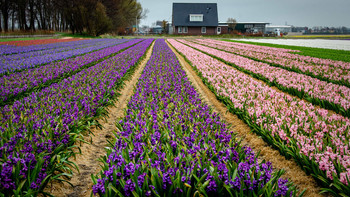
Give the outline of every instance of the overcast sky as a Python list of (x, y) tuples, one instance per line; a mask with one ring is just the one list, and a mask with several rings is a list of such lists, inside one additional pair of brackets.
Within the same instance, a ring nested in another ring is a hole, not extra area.
[(141, 20), (141, 25), (148, 25), (150, 26), (158, 20), (164, 20), (171, 21), (172, 11), (172, 2), (199, 3), (217, 3), (218, 7), (218, 16), (220, 22), (226, 22), (229, 17), (235, 18), (239, 22), (268, 22), (272, 25), (285, 25), (285, 24), (297, 26), (309, 26), (307, 27), (321, 26), (338, 27), (343, 26), (350, 27), (350, 0), (174, 0), (137, 0), (141, 3), (142, 7), (148, 9), (149, 11), (146, 19)]

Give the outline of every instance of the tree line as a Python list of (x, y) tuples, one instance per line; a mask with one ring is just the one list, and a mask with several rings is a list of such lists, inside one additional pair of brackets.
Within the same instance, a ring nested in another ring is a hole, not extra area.
[(122, 34), (126, 33), (127, 29), (133, 25), (147, 14), (147, 10), (144, 10), (141, 5), (137, 0), (0, 0), (0, 32), (3, 31), (7, 32), (16, 30), (27, 31), (45, 30), (52, 31), (66, 31), (70, 30), (73, 34), (86, 32), (92, 35), (100, 35), (104, 33), (111, 32)]

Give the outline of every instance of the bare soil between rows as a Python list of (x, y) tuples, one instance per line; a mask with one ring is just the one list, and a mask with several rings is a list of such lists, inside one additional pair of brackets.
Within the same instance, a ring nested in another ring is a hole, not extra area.
[(58, 197), (62, 196), (67, 197), (83, 197), (91, 195), (93, 182), (92, 183), (91, 174), (97, 175), (101, 168), (101, 162), (97, 160), (107, 153), (104, 147), (108, 147), (108, 140), (113, 138), (113, 134), (112, 131), (116, 129), (115, 122), (125, 116), (124, 112), (131, 97), (134, 91), (134, 88), (143, 70), (153, 51), (154, 42), (153, 42), (144, 59), (140, 64), (130, 80), (126, 81), (124, 86), (120, 91), (120, 95), (114, 105), (108, 108), (108, 118), (98, 120), (101, 125), (102, 125), (103, 129), (93, 128), (90, 130), (93, 135), (84, 137), (86, 141), (91, 142), (90, 144), (84, 143), (80, 145), (81, 153), (77, 155), (75, 159), (71, 160), (79, 167), (79, 172), (75, 170), (71, 180), (68, 181), (73, 185), (73, 187), (66, 183), (53, 182), (52, 184), (49, 184), (45, 191), (53, 195)]
[(238, 134), (238, 137), (242, 138), (242, 143), (251, 147), (257, 152), (260, 151), (259, 159), (264, 159), (271, 162), (275, 170), (283, 169), (286, 171), (282, 178), (287, 178), (296, 184), (301, 191), (306, 189), (304, 196), (309, 196), (314, 197), (319, 196), (323, 196), (325, 195), (319, 194), (320, 188), (312, 176), (306, 174), (298, 165), (294, 160), (288, 160), (283, 156), (279, 152), (279, 151), (273, 148), (268, 144), (259, 136), (251, 131), (250, 127), (235, 115), (229, 112), (224, 104), (220, 102), (207, 86), (202, 82), (202, 80), (193, 69), (177, 51), (168, 43), (169, 46), (176, 55), (179, 61), (186, 73), (189, 79), (192, 83), (202, 98), (207, 104), (213, 108), (214, 112), (219, 113), (221, 118), (225, 121), (231, 125), (231, 130)]

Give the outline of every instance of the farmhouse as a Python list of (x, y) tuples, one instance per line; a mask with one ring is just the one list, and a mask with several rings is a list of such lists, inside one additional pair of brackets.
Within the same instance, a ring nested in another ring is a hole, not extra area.
[[(173, 34), (182, 35), (207, 35), (226, 34), (231, 32), (234, 30), (229, 28), (228, 22), (218, 23), (218, 12), (216, 3), (173, 3), (172, 28)], [(260, 32), (265, 33), (265, 26), (270, 23), (261, 22), (237, 22), (235, 30), (242, 33), (255, 33)]]
[(172, 18), (173, 32), (174, 34), (195, 35), (213, 35), (220, 34), (220, 28), (218, 28), (218, 20), (217, 3), (173, 3), (173, 13)]

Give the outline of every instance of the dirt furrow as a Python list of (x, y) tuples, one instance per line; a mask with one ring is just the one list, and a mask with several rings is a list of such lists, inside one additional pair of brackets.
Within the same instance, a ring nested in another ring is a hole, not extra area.
[(177, 56), (189, 79), (207, 104), (212, 107), (214, 111), (219, 113), (224, 120), (231, 125), (231, 129), (236, 133), (237, 133), (239, 137), (243, 139), (243, 143), (253, 148), (256, 152), (260, 151), (260, 156), (267, 161), (270, 161), (275, 169), (283, 169), (287, 172), (282, 176), (289, 179), (298, 185), (298, 189), (302, 190), (306, 189), (305, 196), (324, 196), (320, 194), (319, 195), (320, 189), (313, 177), (306, 174), (298, 165), (294, 160), (288, 160), (277, 151), (265, 142), (256, 134), (251, 131), (250, 127), (235, 115), (229, 112), (228, 111), (226, 106), (218, 100), (214, 94), (210, 90), (202, 81), (201, 79), (192, 68), (178, 52), (168, 43), (170, 47)]
[(73, 187), (66, 183), (52, 183), (44, 190), (55, 196), (76, 197), (90, 196), (92, 191), (92, 185), (91, 174), (96, 175), (101, 169), (101, 164), (98, 160), (100, 157), (106, 154), (105, 147), (107, 147), (108, 139), (112, 139), (113, 135), (112, 131), (116, 129), (115, 124), (116, 120), (124, 117), (124, 111), (127, 106), (127, 104), (133, 93), (133, 90), (144, 68), (152, 53), (154, 42), (153, 42), (144, 59), (135, 72), (130, 80), (126, 81), (122, 90), (120, 90), (120, 95), (115, 103), (115, 106), (108, 107), (108, 117), (98, 120), (103, 127), (103, 129), (91, 128), (92, 136), (86, 136), (86, 141), (91, 142), (91, 144), (87, 144), (85, 143), (80, 146), (82, 153), (76, 156), (76, 158), (72, 160), (79, 168), (80, 173), (75, 171), (70, 182), (73, 186)]

